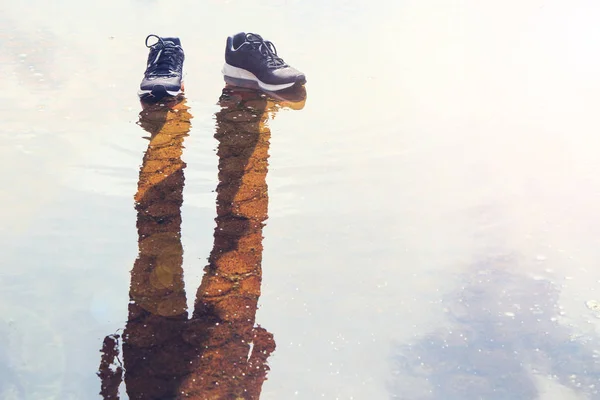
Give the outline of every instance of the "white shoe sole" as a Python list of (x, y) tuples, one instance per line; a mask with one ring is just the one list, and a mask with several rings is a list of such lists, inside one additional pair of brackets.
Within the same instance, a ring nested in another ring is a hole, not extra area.
[(271, 91), (273, 92), (283, 90), (288, 88), (294, 86), (295, 82), (277, 85), (272, 84), (268, 84), (261, 81), (252, 73), (244, 69), (232, 66), (226, 63), (225, 63), (223, 67), (222, 72), (225, 77), (229, 77), (238, 80), (245, 81), (249, 83), (254, 83), (257, 88), (267, 91)]
[[(140, 97), (153, 96), (155, 95), (154, 91), (156, 91), (153, 89), (151, 90), (139, 90), (138, 92), (138, 96)], [(164, 90), (164, 94), (172, 96), (177, 96), (182, 93), (183, 93), (183, 90), (175, 91)], [(161, 94), (163, 93), (162, 91)]]

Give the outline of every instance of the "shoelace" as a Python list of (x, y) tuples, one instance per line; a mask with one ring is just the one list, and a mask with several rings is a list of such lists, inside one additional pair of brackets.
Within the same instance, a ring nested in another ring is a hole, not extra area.
[(251, 33), (246, 33), (246, 39), (253, 47), (258, 49), (262, 55), (266, 58), (267, 62), (267, 66), (272, 67), (282, 67), (286, 65), (283, 59), (277, 56), (277, 53), (275, 45), (272, 42), (264, 40), (260, 35)]
[[(156, 35), (150, 34), (146, 39), (145, 43), (147, 47), (153, 50), (159, 50), (153, 60), (150, 60), (147, 67), (147, 74), (158, 75), (171, 75), (177, 72), (177, 67), (173, 60), (180, 57), (181, 48), (179, 46), (170, 44), (173, 42), (165, 42), (163, 39)], [(159, 41), (152, 45), (148, 45), (148, 39), (155, 38)]]

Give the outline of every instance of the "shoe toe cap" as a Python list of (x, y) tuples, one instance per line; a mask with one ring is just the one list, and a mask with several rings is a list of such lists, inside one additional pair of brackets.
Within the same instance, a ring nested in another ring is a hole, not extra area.
[(143, 90), (150, 90), (159, 85), (164, 87), (168, 90), (179, 90), (181, 87), (181, 78), (176, 76), (172, 77), (164, 76), (158, 76), (154, 77), (148, 77), (144, 79), (141, 83), (140, 88)]
[(288, 67), (286, 68), (282, 68), (272, 71), (272, 77), (273, 83), (288, 83), (292, 82), (299, 83), (305, 83), (306, 81), (305, 75), (301, 72), (292, 67)]

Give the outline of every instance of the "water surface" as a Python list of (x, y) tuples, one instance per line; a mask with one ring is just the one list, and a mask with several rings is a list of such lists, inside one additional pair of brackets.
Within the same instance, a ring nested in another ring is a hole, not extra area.
[[(600, 197), (598, 119), (600, 6), (590, 0), (509, 2), (494, 5), (473, 1), (331, 2), (269, 1), (258, 4), (238, 1), (165, 3), (156, 1), (60, 2), (26, 1), (0, 4), (0, 72), (6, 78), (0, 98), (2, 185), (2, 264), (0, 284), (0, 399), (100, 399), (100, 350), (108, 334), (122, 335), (132, 327), (132, 277), (144, 255), (139, 226), (141, 175), (152, 135), (147, 129), (136, 93), (148, 53), (142, 42), (148, 33), (180, 36), (186, 53), (185, 133), (167, 179), (154, 182), (177, 198), (168, 215), (180, 215), (155, 255), (169, 259), (158, 278), (174, 301), (175, 315), (164, 315), (162, 292), (143, 310), (187, 326), (170, 330), (156, 326), (156, 334), (170, 332), (177, 341), (191, 331), (198, 307), (197, 290), (208, 279), (203, 268), (215, 262), (215, 227), (219, 227), (219, 122), (224, 84), (220, 73), (226, 36), (242, 30), (258, 33), (273, 41), (284, 59), (307, 74), (306, 101), (301, 110), (282, 106), (268, 115), (268, 171), (263, 178), (269, 203), (260, 232), (260, 298), (254, 285), (245, 292), (258, 306), (243, 334), (265, 330), (268, 357), (260, 362), (265, 379), (258, 384), (262, 399), (599, 399), (598, 332), (600, 320), (590, 301), (599, 301), (599, 203)], [(119, 357), (136, 360), (136, 349), (124, 347)], [(185, 175), (183, 184), (172, 173)], [(128, 398), (122, 382), (121, 398)]]

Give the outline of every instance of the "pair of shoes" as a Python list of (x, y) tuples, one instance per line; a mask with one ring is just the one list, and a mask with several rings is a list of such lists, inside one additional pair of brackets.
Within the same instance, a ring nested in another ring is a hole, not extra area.
[[(285, 63), (283, 59), (277, 55), (277, 51), (273, 43), (264, 39), (258, 34), (241, 32), (227, 38), (225, 54), (225, 63), (222, 72), (227, 83), (233, 85), (254, 88), (271, 92), (275, 92), (306, 84), (306, 79), (304, 74)], [(180, 39), (175, 37), (161, 37), (151, 34), (146, 39), (146, 45), (149, 49), (148, 64), (138, 93), (141, 98), (153, 97), (158, 99), (167, 96), (177, 96), (184, 91), (182, 78), (183, 64), (185, 58)], [(156, 43), (149, 45), (149, 39), (155, 39)]]

